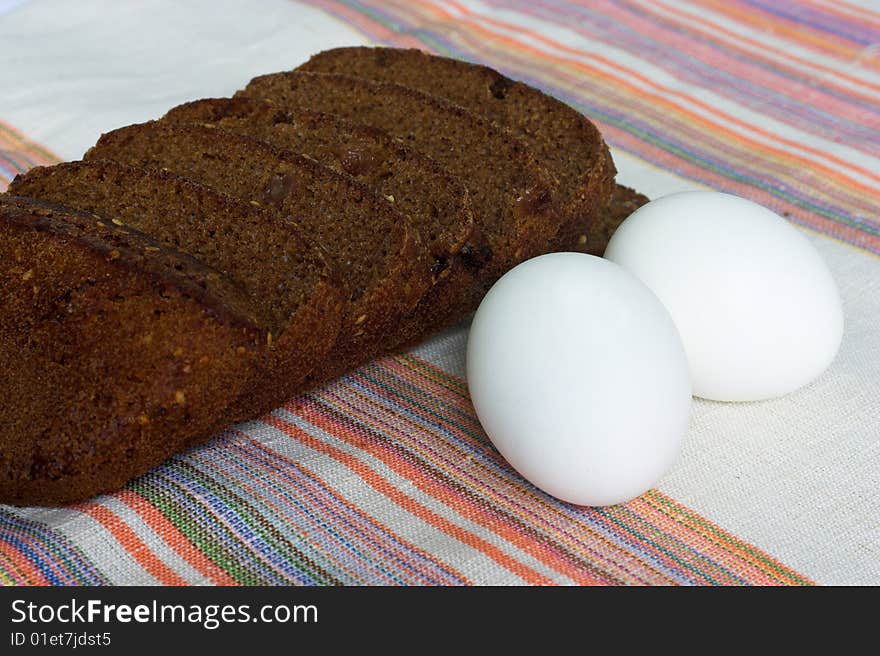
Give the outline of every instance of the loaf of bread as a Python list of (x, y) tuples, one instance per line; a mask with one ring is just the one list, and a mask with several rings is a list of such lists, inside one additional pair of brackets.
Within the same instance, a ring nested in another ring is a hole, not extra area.
[(296, 71), (257, 77), (232, 99), (207, 99), (178, 106), (161, 119), (105, 134), (81, 161), (37, 168), (17, 177), (0, 200), (0, 372), (0, 503), (57, 505), (112, 490), (178, 452), (203, 441), (227, 425), (265, 413), (295, 395), (377, 356), (417, 342), (468, 316), (497, 277), (525, 259), (560, 248), (600, 254), (617, 225), (647, 198), (613, 182), (614, 166), (599, 132), (588, 119), (551, 97), (486, 68), (411, 51), (354, 48), (323, 52)]

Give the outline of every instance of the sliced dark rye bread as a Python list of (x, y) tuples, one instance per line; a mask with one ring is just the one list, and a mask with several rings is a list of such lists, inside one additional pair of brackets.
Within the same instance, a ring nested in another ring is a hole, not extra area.
[(79, 500), (116, 488), (177, 452), (210, 437), (232, 419), (228, 403), (243, 393), (260, 362), (270, 317), (227, 276), (136, 231), (55, 204), (3, 194), (0, 203), (0, 372), (0, 487), (0, 503), (56, 504)]
[[(393, 201), (400, 211), (414, 222), (428, 248), (433, 284), (412, 314), (394, 332), (389, 348), (421, 338), (444, 327), (450, 319), (458, 314), (464, 291), (475, 285), (475, 277), (491, 257), (487, 241), (475, 226), (467, 190), (460, 180), (438, 164), (379, 129), (352, 123), (334, 115), (305, 110), (287, 111), (269, 103), (245, 97), (198, 100), (172, 108), (161, 121), (181, 124), (194, 123), (216, 127), (262, 140), (275, 146), (304, 154), (341, 173), (349, 174)], [(105, 136), (98, 144), (98, 155), (106, 155)]]
[(472, 305), (499, 276), (521, 261), (546, 252), (561, 223), (553, 194), (554, 182), (524, 144), (509, 131), (450, 102), (398, 85), (338, 75), (294, 72), (257, 77), (235, 95), (264, 99), (286, 109), (308, 108), (320, 112), (334, 113), (352, 121), (381, 129), (420, 151), (466, 181), (477, 223), (489, 242), (493, 256), (479, 285), (473, 288), (465, 304)]
[(86, 155), (86, 162), (103, 158), (148, 168), (167, 169), (208, 186), (258, 204), (291, 220), (306, 238), (324, 247), (348, 286), (350, 294), (339, 341), (316, 372), (313, 380), (326, 380), (359, 365), (380, 352), (390, 331), (413, 309), (430, 284), (430, 270), (417, 232), (393, 205), (350, 177), (340, 175), (311, 160), (245, 136), (206, 126), (151, 122), (124, 128), (105, 134)]
[(584, 250), (592, 223), (597, 221), (610, 199), (615, 171), (611, 157), (599, 131), (589, 119), (566, 104), (529, 85), (510, 79), (490, 67), (429, 54), (415, 49), (344, 47), (320, 52), (296, 70), (342, 74), (395, 83), (448, 99), (513, 130), (537, 155), (559, 182), (561, 199), (571, 220), (558, 242), (559, 248)]
[(266, 342), (260, 376), (254, 380), (250, 395), (236, 403), (243, 417), (267, 411), (299, 390), (306, 377), (336, 342), (341, 322), (343, 296), (333, 269), (329, 266), (321, 250), (303, 238), (290, 222), (241, 200), (220, 193), (169, 172), (151, 171), (107, 161), (83, 161), (36, 168), (12, 180), (11, 193), (51, 201), (96, 214), (95, 221), (111, 221), (146, 233), (166, 247), (188, 254), (235, 280), (267, 319)]
[(610, 204), (602, 214), (590, 232), (586, 252), (593, 255), (602, 256), (612, 235), (626, 218), (641, 206), (649, 202), (648, 198), (642, 194), (632, 189), (622, 185), (615, 185), (614, 193)]

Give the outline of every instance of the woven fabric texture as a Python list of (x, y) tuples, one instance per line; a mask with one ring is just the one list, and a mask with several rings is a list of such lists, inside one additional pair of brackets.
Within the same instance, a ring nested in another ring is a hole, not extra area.
[(801, 226), (825, 259), (841, 288), (847, 327), (840, 356), (819, 381), (783, 399), (747, 405), (697, 401), (682, 457), (656, 489), (625, 505), (584, 509), (552, 499), (521, 479), (494, 450), (474, 417), (463, 376), (466, 323), (402, 355), (380, 359), (255, 421), (232, 427), (207, 445), (171, 459), (117, 493), (60, 509), (0, 507), (0, 582), (11, 585), (120, 584), (364, 585), (609, 584), (778, 585), (880, 583), (880, 405), (874, 392), (880, 382), (880, 172), (880, 13), (871, 2), (782, 2), (694, 0), (565, 2), (555, 0), (265, 1), (255, 13), (250, 2), (128, 2), (0, 1), (0, 187), (20, 170), (79, 156), (106, 130), (158, 116), (176, 103), (204, 96), (230, 95), (253, 75), (292, 68), (320, 49), (342, 45), (373, 44), (414, 47), (488, 64), (557, 96), (592, 117), (612, 148), (621, 181), (653, 196), (688, 189), (718, 189), (754, 199)]

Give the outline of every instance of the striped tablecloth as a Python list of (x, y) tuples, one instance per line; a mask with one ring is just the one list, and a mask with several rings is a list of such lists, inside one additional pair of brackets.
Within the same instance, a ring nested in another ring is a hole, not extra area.
[(256, 421), (233, 427), (203, 447), (174, 458), (117, 493), (65, 508), (0, 508), (0, 582), (13, 584), (879, 584), (880, 580), (880, 268), (880, 8), (876, 1), (632, 0), (565, 2), (556, 0), (218, 1), (120, 3), (0, 0), (0, 187), (28, 167), (79, 157), (104, 130), (159, 116), (176, 102), (231, 93), (255, 74), (292, 68), (323, 47), (368, 43), (417, 47), (490, 65), (552, 93), (594, 118), (612, 148), (622, 181), (652, 196), (685, 189), (714, 188), (757, 200), (802, 227), (831, 267), (843, 297), (847, 326), (841, 353), (829, 371), (809, 387), (782, 399), (746, 405), (696, 401), (683, 456), (658, 487), (627, 505), (593, 509), (561, 503), (524, 482), (493, 449), (474, 416), (462, 372), (467, 326), (449, 331), (407, 354), (379, 360)]

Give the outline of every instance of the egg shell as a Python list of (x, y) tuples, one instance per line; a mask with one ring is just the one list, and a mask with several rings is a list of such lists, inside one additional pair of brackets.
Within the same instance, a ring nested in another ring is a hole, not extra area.
[(491, 288), (476, 312), (470, 330), (467, 349), (467, 381), (479, 421), (497, 449), (520, 474), (547, 493), (573, 504), (602, 506), (628, 501), (651, 488), (676, 459), (690, 418), (691, 389), (684, 349), (670, 316), (651, 291), (619, 266), (597, 257), (576, 253), (555, 253), (531, 259), (509, 271)]
[(722, 401), (754, 401), (785, 395), (811, 382), (829, 366), (838, 351), (843, 332), (843, 315), (839, 294), (829, 270), (813, 246), (797, 228), (765, 207), (737, 196), (714, 192), (686, 192), (662, 197), (640, 208), (624, 221), (611, 238), (604, 257), (623, 266), (650, 287), (668, 309), (682, 337), (688, 357), (695, 396)]

